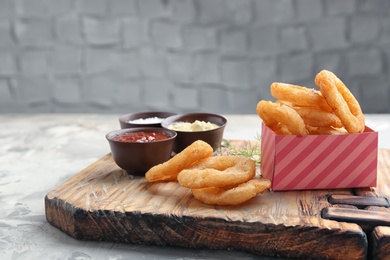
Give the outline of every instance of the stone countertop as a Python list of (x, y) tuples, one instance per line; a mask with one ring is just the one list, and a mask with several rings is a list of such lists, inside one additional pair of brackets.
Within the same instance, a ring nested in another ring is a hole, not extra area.
[[(45, 217), (44, 198), (47, 193), (61, 184), (66, 180), (111, 151), (105, 138), (106, 133), (119, 128), (118, 115), (74, 114), (46, 114), (32, 115), (6, 114), (0, 116), (1, 125), (0, 136), (0, 259), (24, 259), (139, 259), (222, 259), (226, 258), (233, 259), (259, 259), (257, 256), (235, 251), (193, 250), (180, 248), (151, 246), (105, 242), (82, 241), (76, 240), (47, 223)], [(226, 115), (228, 122), (224, 135), (224, 139), (254, 140), (261, 132), (261, 121), (257, 115)], [(390, 114), (385, 114), (366, 115), (366, 124), (375, 130), (379, 132), (379, 148), (390, 149)]]

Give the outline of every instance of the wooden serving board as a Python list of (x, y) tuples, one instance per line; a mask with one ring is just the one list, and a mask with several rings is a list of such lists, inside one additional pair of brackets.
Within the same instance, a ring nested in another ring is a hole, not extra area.
[[(48, 222), (76, 239), (91, 240), (101, 240), (125, 243), (133, 243), (198, 248), (239, 250), (260, 255), (299, 258), (362, 259), (372, 256), (379, 258), (389, 252), (390, 227), (376, 227), (370, 236), (366, 235), (365, 230), (357, 224), (323, 218), (323, 210), (343, 207), (339, 205), (332, 205), (328, 200), (329, 196), (345, 196), (358, 195), (390, 198), (390, 150), (379, 150), (378, 187), (371, 189), (361, 189), (273, 192), (268, 191), (239, 206), (208, 206), (196, 200), (189, 189), (182, 187), (176, 182), (149, 183), (142, 177), (130, 176), (115, 164), (110, 153), (106, 155), (47, 194), (45, 201), (46, 217)], [(240, 147), (243, 142), (237, 141), (232, 143)], [(368, 242), (372, 238), (376, 245)]]

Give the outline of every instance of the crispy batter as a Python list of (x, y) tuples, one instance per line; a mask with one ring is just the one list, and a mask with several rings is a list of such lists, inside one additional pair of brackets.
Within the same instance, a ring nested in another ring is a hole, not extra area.
[[(277, 135), (287, 135), (291, 134), (295, 135), (314, 134), (320, 135), (354, 133), (360, 133), (364, 131), (365, 127), (365, 119), (359, 103), (350, 91), (338, 77), (333, 73), (327, 70), (323, 70), (315, 76), (315, 84), (319, 87), (320, 91), (301, 86), (277, 82), (272, 83), (270, 89), (272, 96), (278, 99), (274, 102), (261, 100), (257, 106), (256, 111), (266, 126), (272, 129)], [(293, 109), (296, 113), (291, 112), (288, 108)]]
[(328, 104), (320, 91), (302, 86), (294, 85), (285, 83), (275, 82), (271, 84), (270, 89), (271, 94), (274, 98), (290, 102), (295, 106), (306, 107), (311, 107), (320, 109), (324, 111), (331, 112), (332, 110)]
[(237, 205), (245, 202), (249, 200), (257, 195), (262, 193), (271, 187), (271, 182), (267, 179), (259, 179), (255, 178), (248, 181), (230, 189), (225, 189), (214, 187), (205, 188), (192, 190), (194, 197), (199, 200), (206, 204), (217, 205)]
[(209, 144), (199, 140), (195, 142), (166, 162), (153, 167), (145, 174), (146, 180), (150, 182), (178, 180), (181, 185), (192, 189), (193, 194), (195, 198), (207, 204), (218, 205), (235, 205), (240, 204), (252, 198), (270, 188), (271, 184), (269, 180), (265, 179), (254, 179), (256, 172), (256, 166), (255, 162), (248, 158), (241, 156), (222, 156), (210, 157), (214, 151)]
[(304, 121), (296, 111), (292, 108), (286, 105), (279, 103), (275, 103), (268, 101), (261, 100), (257, 106), (256, 111), (265, 124), (275, 131), (283, 131), (282, 126), (286, 126), (289, 132), (294, 135), (307, 135), (308, 133)]
[(196, 163), (201, 160), (211, 156), (213, 152), (213, 148), (207, 143), (201, 140), (198, 140), (193, 143), (177, 154), (169, 160), (161, 164), (155, 166), (150, 169), (145, 175), (146, 180), (150, 182), (163, 181), (176, 180), (178, 173), (184, 169), (189, 168)]
[(341, 127), (343, 126), (340, 120), (334, 113), (321, 110), (316, 108), (306, 107), (301, 107), (293, 106), (293, 108), (302, 118), (305, 122), (307, 124), (311, 126), (324, 127), (330, 127), (328, 126), (337, 127)]
[(346, 128), (338, 128), (323, 126), (325, 127), (315, 127), (307, 125), (307, 128), (309, 132), (309, 134), (314, 135), (335, 135), (348, 134), (348, 132), (344, 129)]
[(335, 75), (331, 71), (323, 70), (317, 74), (315, 78), (315, 84), (319, 87), (321, 92), (329, 105), (333, 110), (335, 114), (339, 117), (346, 130), (350, 133), (359, 133), (364, 131), (365, 125), (364, 115), (358, 102), (353, 95), (340, 79)]
[(196, 189), (208, 187), (221, 187), (237, 185), (252, 179), (255, 175), (256, 165), (254, 161), (248, 158), (241, 156), (217, 156), (213, 157), (210, 157), (203, 160), (196, 164), (191, 168), (182, 170), (177, 177), (179, 183), (183, 186), (192, 189)]

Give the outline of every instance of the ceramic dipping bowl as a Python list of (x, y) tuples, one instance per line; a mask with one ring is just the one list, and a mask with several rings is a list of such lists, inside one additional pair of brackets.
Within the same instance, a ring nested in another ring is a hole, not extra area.
[(165, 119), (161, 124), (164, 129), (169, 129), (172, 124), (179, 122), (187, 122), (192, 123), (197, 120), (212, 123), (217, 125), (218, 127), (214, 129), (210, 130), (199, 131), (185, 131), (175, 130), (177, 136), (175, 140), (173, 149), (174, 153), (178, 153), (197, 140), (202, 140), (206, 142), (212, 147), (215, 152), (220, 146), (223, 138), (224, 129), (227, 123), (227, 119), (222, 116), (217, 114), (203, 113), (189, 113), (187, 114), (177, 115), (171, 116)]
[(161, 127), (161, 122), (166, 118), (173, 115), (177, 115), (175, 113), (167, 112), (136, 112), (138, 113), (133, 113), (124, 115), (119, 117), (120, 128), (123, 129), (128, 128), (149, 127)]
[[(152, 167), (168, 160), (171, 158), (174, 142), (177, 135), (175, 131), (173, 131), (159, 127), (160, 128), (146, 127), (142, 127), (138, 128), (131, 128), (115, 130), (105, 135), (107, 140), (108, 140), (113, 158), (116, 164), (130, 175), (143, 176)], [(157, 138), (163, 134), (165, 139), (161, 140), (151, 140), (154, 138), (159, 139)], [(138, 142), (134, 142), (134, 140), (129, 141), (129, 139), (142, 139)]]

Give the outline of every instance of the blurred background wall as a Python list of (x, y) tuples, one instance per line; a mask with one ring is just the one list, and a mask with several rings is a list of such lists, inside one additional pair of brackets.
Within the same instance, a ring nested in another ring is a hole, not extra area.
[(271, 82), (279, 81), (315, 87), (313, 81), (316, 73), (323, 69), (329, 69), (341, 78), (359, 100), (365, 113), (377, 113), (390, 112), (390, 86), (389, 82), (390, 44), (390, 1), (384, 0), (154, 0), (0, 0), (0, 113), (63, 113), (124, 113), (147, 110), (160, 110), (180, 112), (203, 111), (229, 114), (254, 113), (257, 102), (261, 99), (271, 99), (269, 88)]

